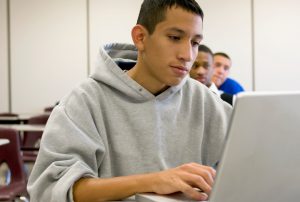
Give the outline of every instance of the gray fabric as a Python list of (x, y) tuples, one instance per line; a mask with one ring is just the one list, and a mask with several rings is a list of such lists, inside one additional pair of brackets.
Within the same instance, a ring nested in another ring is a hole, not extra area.
[[(60, 103), (51, 114), (43, 135), (39, 154), (29, 180), (28, 186), (31, 202), (49, 201), (54, 202), (66, 202), (72, 201), (72, 184), (81, 177), (111, 177), (159, 171), (178, 166), (184, 163), (193, 162), (209, 165), (213, 165), (219, 160), (231, 111), (231, 107), (199, 82), (187, 77), (178, 85), (171, 87), (156, 97), (133, 80), (117, 66), (113, 59), (101, 48), (98, 65), (94, 74), (60, 101)], [(107, 47), (115, 50), (131, 52), (135, 46), (122, 44), (114, 44)]]

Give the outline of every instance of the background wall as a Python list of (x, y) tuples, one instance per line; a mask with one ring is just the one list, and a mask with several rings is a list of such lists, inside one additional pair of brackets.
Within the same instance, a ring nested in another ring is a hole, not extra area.
[(204, 11), (204, 38), (203, 43), (209, 46), (213, 52), (225, 52), (232, 58), (232, 66), (230, 76), (237, 79), (247, 90), (252, 90), (253, 86), (252, 79), (253, 75), (252, 68), (252, 47), (251, 16), (251, 0), (228, 0), (224, 1), (218, 0), (198, 0), (199, 3)]
[(137, 17), (139, 13), (139, 9), (142, 2), (142, 0), (110, 0), (109, 2), (101, 0), (89, 0), (89, 8), (90, 39), (90, 52), (91, 70), (92, 73), (95, 67), (96, 57), (100, 46), (107, 43), (117, 42), (126, 43), (132, 43), (131, 36), (131, 29), (136, 23)]
[(87, 76), (87, 33), (86, 29), (87, 25), (86, 0), (41, 0), (10, 0), (11, 66), (11, 82), (12, 104), (12, 111), (19, 112), (37, 111), (46, 106), (52, 105), (68, 92), (76, 85)]
[(256, 0), (254, 3), (254, 10), (255, 18), (254, 22), (255, 26), (255, 78), (256, 90), (300, 90), (300, 56), (299, 52), (300, 42), (300, 1), (296, 0), (279, 0), (275, 1), (267, 0)]
[(9, 84), (8, 77), (9, 79), (8, 70), (8, 58), (7, 29), (7, 5), (6, 0), (0, 0), (0, 112), (3, 111), (8, 111), (9, 107), (9, 88)]
[[(110, 42), (118, 42), (131, 43), (130, 31), (136, 20), (142, 0), (112, 0), (108, 1), (98, 0), (0, 0), (0, 40), (1, 44), (0, 65), (0, 111), (11, 111), (19, 113), (33, 112), (53, 104), (84, 79), (94, 70), (96, 58), (100, 45)], [(248, 91), (255, 90), (300, 90), (300, 61), (297, 56), (297, 48), (300, 42), (298, 38), (300, 34), (300, 0), (226, 0), (197, 0), (205, 12), (204, 25), (204, 39), (203, 43), (211, 47), (214, 52), (223, 51), (229, 54), (233, 61), (231, 76), (238, 80)], [(11, 72), (11, 88), (8, 84), (8, 68)], [(10, 33), (10, 47), (7, 47), (7, 33)], [(9, 4), (9, 19), (6, 19), (7, 3)], [(11, 64), (8, 63), (8, 52), (11, 56)], [(10, 22), (10, 30), (7, 30), (7, 22)], [(9, 91), (11, 95), (11, 101), (9, 104)]]

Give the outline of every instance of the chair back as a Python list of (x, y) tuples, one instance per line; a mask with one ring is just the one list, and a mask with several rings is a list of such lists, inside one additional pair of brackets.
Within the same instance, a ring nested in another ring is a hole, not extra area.
[(0, 164), (5, 162), (8, 166), (11, 174), (10, 184), (0, 187), (0, 201), (4, 200), (7, 201), (13, 201), (17, 198), (21, 196), (28, 196), (26, 188), (26, 176), (24, 170), (24, 165), (21, 159), (20, 148), (20, 140), (18, 132), (16, 130), (8, 128), (0, 128), (0, 138), (4, 138), (10, 141), (8, 144), (0, 146)]
[[(27, 131), (29, 132), (24, 132), (24, 135), (22, 147), (25, 148), (34, 148), (36, 147), (36, 143), (41, 139), (42, 135), (43, 132), (39, 131), (41, 132), (31, 131)], [(46, 124), (49, 117), (49, 114), (42, 114), (40, 115), (34, 116), (28, 119), (28, 124)]]
[(8, 139), (9, 143), (5, 145), (1, 145), (0, 148), (0, 163), (6, 163), (11, 171), (11, 183), (15, 182), (16, 181), (26, 181), (26, 177), (23, 168), (23, 162), (21, 158), (20, 151), (20, 140), (18, 132), (16, 130), (7, 128), (0, 128), (0, 138)]
[(45, 107), (44, 110), (44, 112), (52, 112), (54, 108), (54, 106), (48, 106), (50, 107)]

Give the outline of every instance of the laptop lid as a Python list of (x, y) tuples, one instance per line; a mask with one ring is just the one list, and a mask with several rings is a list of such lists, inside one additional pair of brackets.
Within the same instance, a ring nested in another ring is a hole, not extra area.
[(241, 93), (237, 97), (230, 126), (228, 130), (228, 138), (223, 153), (222, 159), (219, 165), (218, 172), (211, 196), (210, 201), (215, 202), (284, 202), (282, 201), (295, 202), (300, 201), (300, 176), (298, 172), (300, 165), (300, 92), (253, 92), (251, 93)]
[[(238, 94), (232, 116), (230, 125), (228, 129), (227, 140), (220, 163), (218, 168), (217, 175), (209, 202), (281, 202), (285, 201), (292, 202), (296, 202), (300, 201), (300, 175), (298, 171), (300, 167), (300, 106), (300, 91), (298, 92), (249, 92)], [(164, 196), (152, 194), (138, 194), (136, 200), (142, 202), (159, 201), (164, 202), (187, 201), (191, 201), (180, 194)]]

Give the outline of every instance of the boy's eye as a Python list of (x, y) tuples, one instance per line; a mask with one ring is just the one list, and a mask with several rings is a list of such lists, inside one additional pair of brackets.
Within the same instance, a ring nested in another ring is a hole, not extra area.
[(194, 69), (199, 67), (199, 63), (195, 62), (192, 67), (193, 69), (194, 67)]
[(167, 37), (170, 37), (168, 38), (174, 41), (179, 41), (180, 39), (180, 37), (178, 36), (173, 36), (171, 35)]
[(205, 64), (204, 62), (203, 67), (207, 69), (209, 66), (206, 62)]
[(196, 41), (192, 41), (192, 45), (195, 46), (199, 46), (200, 44), (200, 42)]

